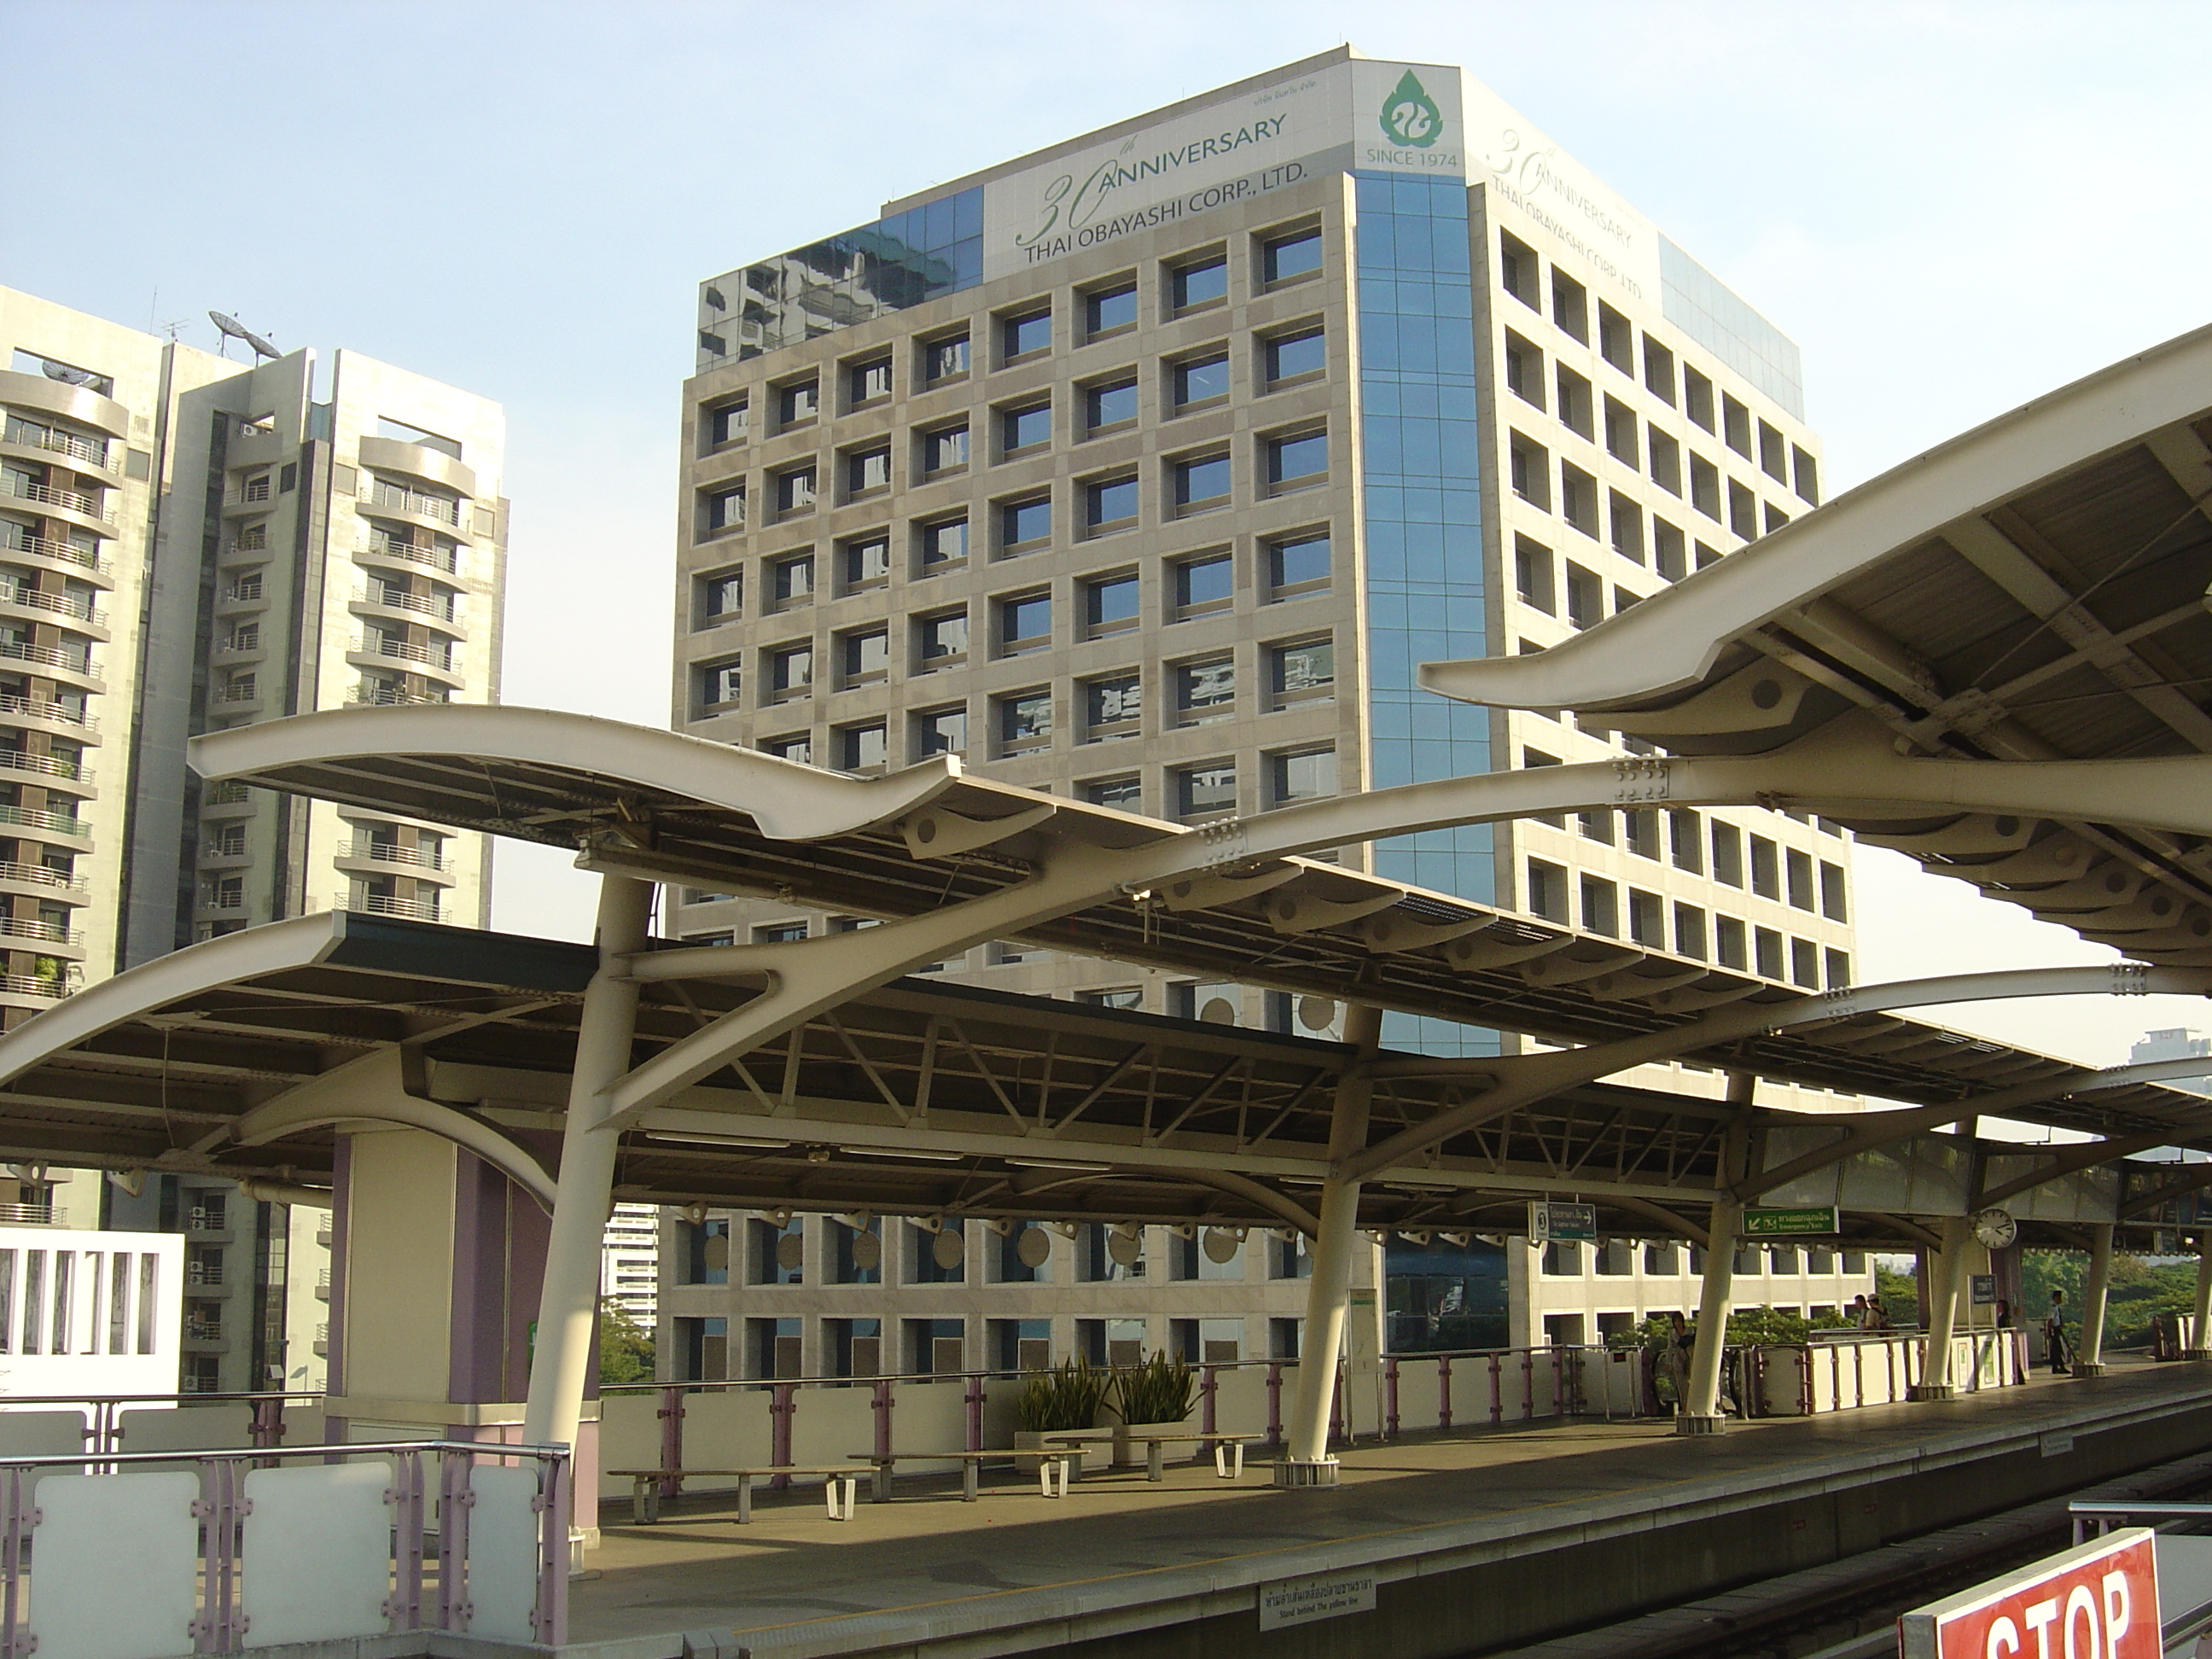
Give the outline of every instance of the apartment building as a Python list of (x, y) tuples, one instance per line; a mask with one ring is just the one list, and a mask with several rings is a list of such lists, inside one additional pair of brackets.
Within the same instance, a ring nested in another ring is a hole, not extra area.
[(600, 1295), (603, 1305), (615, 1308), (650, 1333), (656, 1323), (660, 1245), (659, 1207), (651, 1205), (617, 1202), (613, 1207), (602, 1236)]
[[(188, 944), (303, 911), (338, 908), (483, 926), (489, 916), (489, 845), (392, 816), (199, 782), (184, 763), (194, 733), (347, 703), (496, 700), (504, 569), (503, 416), (496, 404), (347, 350), (228, 357), (0, 288), (0, 1026), (14, 1025), (82, 987)], [(103, 1191), (111, 1224), (186, 1233), (186, 1384), (236, 1389), (297, 1380), (317, 1369), (304, 1317), (319, 1276), (319, 1212), (250, 1200), (230, 1186), (161, 1177)]]
[[(1564, 720), (1454, 704), (1418, 689), (1420, 662), (1545, 647), (1741, 547), (1819, 502), (1820, 443), (1806, 423), (1796, 348), (1645, 219), (1483, 86), (1451, 67), (1371, 62), (1342, 48), (886, 204), (879, 220), (702, 283), (696, 373), (686, 385), (675, 724), (692, 732), (852, 772), (896, 768), (947, 750), (1006, 781), (1191, 823), (1436, 777), (1624, 755), (1631, 747)], [(1340, 853), (1348, 865), (1809, 989), (1848, 981), (1851, 952), (1846, 842), (1832, 827), (1778, 813), (1651, 809), (1442, 831)], [(994, 987), (1292, 1030), (1289, 995), (1036, 951), (1009, 940), (937, 966)], [(774, 939), (866, 922), (691, 890), (676, 914), (686, 938)], [(1489, 1054), (1514, 1037), (1394, 1014), (1384, 1042), (1437, 1053)], [(1717, 1094), (1717, 1075), (1676, 1066), (1642, 1068), (1634, 1081)]]

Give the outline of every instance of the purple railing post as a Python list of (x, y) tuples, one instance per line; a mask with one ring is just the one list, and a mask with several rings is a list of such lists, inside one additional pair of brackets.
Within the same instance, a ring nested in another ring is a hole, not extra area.
[(410, 1632), (421, 1628), (424, 1528), (422, 1453), (409, 1451), (395, 1455), (394, 1481), (384, 1496), (393, 1512), (393, 1593), (385, 1604), (384, 1612), (396, 1632)]
[(681, 1487), (686, 1413), (684, 1389), (676, 1385), (660, 1389), (660, 1402), (657, 1412), (660, 1430), (660, 1497), (663, 1502), (672, 1502), (679, 1494)]
[(893, 1383), (890, 1378), (879, 1378), (875, 1382), (873, 1398), (874, 1449), (877, 1457), (888, 1458), (893, 1455), (892, 1413), (896, 1405)]
[(1524, 1389), (1523, 1420), (1533, 1420), (1535, 1414), (1534, 1409), (1534, 1350), (1522, 1350), (1522, 1363)]
[(1281, 1401), (1283, 1364), (1279, 1361), (1269, 1362), (1267, 1381), (1268, 1443), (1271, 1447), (1282, 1444)]
[(1489, 1357), (1490, 1417), (1493, 1427), (1502, 1424), (1503, 1417), (1502, 1395), (1502, 1355), (1493, 1352)]
[(983, 1410), (987, 1396), (984, 1389), (984, 1373), (974, 1372), (967, 1376), (964, 1399), (966, 1409), (966, 1450), (979, 1451), (983, 1449), (984, 1426)]
[[(793, 1428), (797, 1385), (788, 1382), (771, 1384), (771, 1463), (780, 1466), (790, 1464), (793, 1443)], [(779, 1491), (787, 1489), (791, 1483), (789, 1474), (777, 1474), (771, 1479), (771, 1488)]]
[(236, 1564), (239, 1494), (235, 1460), (204, 1456), (201, 1462), (201, 1497), (192, 1506), (192, 1513), (204, 1523), (203, 1609), (192, 1625), (196, 1652), (219, 1654), (234, 1651), (241, 1644), (236, 1625), (238, 1617)]
[(1395, 1438), (1398, 1436), (1400, 1421), (1399, 1403), (1399, 1363), (1396, 1356), (1389, 1356), (1384, 1361), (1384, 1391), (1385, 1395), (1384, 1431), (1386, 1437)]
[(24, 1504), (23, 1469), (13, 1467), (6, 1471), (4, 1533), (0, 1533), (0, 1659), (21, 1659), (21, 1621), (22, 1559), (27, 1518)]
[(1439, 1360), (1438, 1431), (1449, 1430), (1452, 1425), (1452, 1363), (1450, 1355), (1444, 1355)]
[(573, 1504), (569, 1497), (570, 1462), (565, 1449), (539, 1459), (539, 1491), (534, 1504), (541, 1519), (538, 1592), (533, 1615), (533, 1635), (537, 1643), (550, 1648), (565, 1643), (568, 1610), (569, 1522)]
[(475, 1499), (471, 1479), (474, 1453), (447, 1448), (440, 1450), (439, 1563), (439, 1605), (437, 1629), (450, 1632), (465, 1632), (471, 1610), (466, 1582), (469, 1510)]
[(1209, 1435), (1216, 1432), (1218, 1427), (1217, 1399), (1218, 1386), (1217, 1368), (1212, 1365), (1204, 1365), (1200, 1371), (1201, 1432)]

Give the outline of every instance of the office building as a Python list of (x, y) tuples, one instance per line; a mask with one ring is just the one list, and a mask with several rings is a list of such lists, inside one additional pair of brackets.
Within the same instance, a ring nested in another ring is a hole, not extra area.
[[(187, 944), (312, 909), (344, 908), (483, 926), (489, 919), (489, 854), (483, 840), (374, 813), (236, 787), (203, 788), (185, 765), (185, 740), (197, 732), (346, 704), (497, 700), (505, 547), (502, 413), (496, 404), (349, 351), (270, 354), (258, 338), (224, 346), (242, 362), (0, 288), (0, 1025), (13, 1025), (85, 985)], [(149, 1176), (138, 1194), (104, 1188), (113, 1224), (187, 1232), (185, 1377), (191, 1387), (257, 1388), (314, 1372), (310, 1341), (286, 1306), (317, 1283), (321, 1212), (248, 1199), (228, 1185)]]
[[(1192, 823), (1455, 774), (1624, 757), (1628, 747), (1568, 721), (1450, 703), (1417, 688), (1419, 662), (1540, 649), (1727, 555), (1819, 501), (1819, 461), (1792, 343), (1488, 89), (1452, 68), (1371, 62), (1342, 48), (888, 204), (875, 222), (729, 271), (701, 285), (697, 371), (686, 387), (675, 723), (691, 732), (854, 772), (892, 769), (947, 750), (1006, 781)], [(1760, 811), (1676, 811), (1659, 805), (1427, 834), (1340, 854), (1346, 864), (1811, 990), (1848, 981), (1850, 949), (1846, 842), (1827, 825)], [(1292, 1030), (1288, 994), (1047, 954), (1007, 940), (939, 967), (1000, 988)], [(774, 939), (862, 922), (692, 891), (678, 914), (685, 937)], [(1394, 1014), (1385, 1043), (1443, 1053), (1494, 1053), (1498, 1035)], [(1717, 1095), (1717, 1074), (1663, 1066), (1633, 1080)]]
[(659, 1252), (659, 1213), (656, 1206), (619, 1202), (613, 1206), (603, 1234), (601, 1261), (601, 1304), (617, 1310), (651, 1334), (656, 1322)]
[[(2179, 1027), (2148, 1030), (2130, 1048), (2130, 1064), (2142, 1064), (2212, 1055), (2212, 1038), (2197, 1028)], [(2168, 1079), (2167, 1086), (2202, 1094), (2212, 1094), (2212, 1077)]]

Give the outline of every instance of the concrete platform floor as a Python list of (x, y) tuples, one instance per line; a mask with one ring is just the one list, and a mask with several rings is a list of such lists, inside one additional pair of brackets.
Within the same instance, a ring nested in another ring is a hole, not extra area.
[(988, 1631), (1056, 1626), (1056, 1642), (1099, 1633), (1097, 1620), (1126, 1629), (1251, 1606), (1255, 1584), (1373, 1562), (1385, 1580), (1408, 1558), (1535, 1553), (1619, 1530), (1647, 1528), (1656, 1511), (1683, 1517), (1740, 1508), (1753, 1497), (1836, 1487), (1970, 1458), (1980, 1442), (2042, 1437), (2045, 1452), (2102, 1422), (2168, 1411), (2212, 1393), (2212, 1365), (2120, 1361), (2100, 1380), (2049, 1377), (1945, 1403), (1880, 1407), (1820, 1417), (1741, 1422), (1712, 1440), (1676, 1437), (1668, 1422), (1589, 1420), (1425, 1435), (1342, 1449), (1343, 1484), (1334, 1490), (1276, 1491), (1263, 1463), (1233, 1485), (1216, 1479), (1211, 1462), (1174, 1467), (1160, 1486), (1136, 1473), (1090, 1474), (1062, 1500), (1044, 1499), (1033, 1480), (994, 1472), (976, 1504), (959, 1503), (957, 1480), (899, 1482), (890, 1504), (860, 1503), (854, 1522), (830, 1522), (814, 1486), (757, 1499), (752, 1525), (733, 1525), (734, 1496), (689, 1499), (658, 1526), (630, 1525), (626, 1499), (603, 1505), (603, 1542), (586, 1564), (598, 1575), (573, 1585), (570, 1643), (607, 1643), (678, 1631), (730, 1630), (757, 1655), (793, 1659), (951, 1640), (967, 1651), (1017, 1650), (1023, 1644), (977, 1638)]

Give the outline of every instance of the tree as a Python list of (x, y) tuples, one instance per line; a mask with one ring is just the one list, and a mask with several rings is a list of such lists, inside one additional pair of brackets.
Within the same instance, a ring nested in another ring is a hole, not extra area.
[(602, 1386), (652, 1382), (655, 1376), (655, 1350), (653, 1334), (607, 1298), (602, 1298), (600, 1305), (599, 1344), (599, 1382)]

